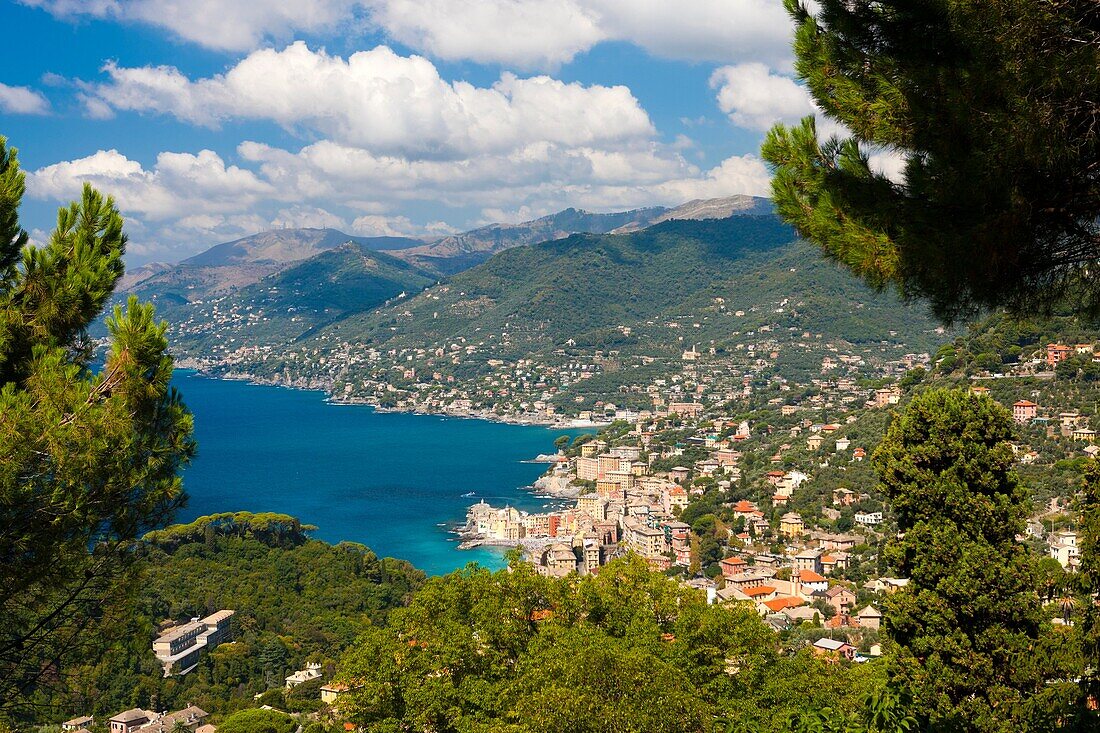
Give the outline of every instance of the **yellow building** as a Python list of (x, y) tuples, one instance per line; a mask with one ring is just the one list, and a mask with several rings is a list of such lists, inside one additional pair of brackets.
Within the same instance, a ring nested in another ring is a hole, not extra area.
[(780, 533), (785, 536), (792, 537), (800, 536), (804, 533), (805, 527), (803, 519), (796, 513), (792, 512), (788, 512), (781, 517), (780, 524)]

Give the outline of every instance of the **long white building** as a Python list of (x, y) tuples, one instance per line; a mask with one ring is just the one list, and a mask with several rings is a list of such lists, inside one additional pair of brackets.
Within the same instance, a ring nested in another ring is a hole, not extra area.
[(203, 619), (194, 618), (187, 623), (168, 630), (154, 640), (153, 649), (164, 670), (164, 676), (183, 675), (193, 670), (198, 663), (203, 653), (217, 646), (228, 637), (230, 620), (234, 614), (234, 610), (221, 610)]

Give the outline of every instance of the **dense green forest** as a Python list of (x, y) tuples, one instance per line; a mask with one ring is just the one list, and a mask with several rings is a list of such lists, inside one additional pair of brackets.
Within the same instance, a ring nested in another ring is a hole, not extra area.
[(429, 580), (407, 607), (390, 614), (384, 627), (371, 627), (342, 660), (338, 676), (355, 688), (340, 708), (365, 730), (538, 731), (697, 731), (723, 729), (731, 722), (740, 730), (783, 731), (798, 711), (830, 707), (843, 714), (861, 712), (867, 695), (884, 684), (884, 668), (876, 663), (856, 664), (815, 658), (807, 648), (785, 648), (750, 606), (708, 606), (702, 593), (649, 570), (643, 560), (631, 556), (604, 566), (598, 576), (573, 576), (559, 580), (539, 576), (530, 565), (517, 564), (509, 571), (468, 570)]
[[(180, 708), (191, 702), (216, 715), (255, 705), (253, 695), (283, 684), (283, 677), (312, 660), (331, 667), (344, 649), (373, 624), (383, 624), (390, 610), (403, 604), (422, 583), (425, 575), (404, 561), (378, 557), (366, 547), (352, 543), (329, 544), (308, 538), (309, 527), (286, 515), (240, 513), (215, 515), (148, 534), (136, 549), (142, 568), (139, 593), (133, 606), (126, 605), (122, 626), (97, 629), (99, 644), (80, 665), (68, 670), (62, 684), (39, 691), (40, 720), (61, 720), (79, 714), (95, 714), (99, 720), (133, 706), (157, 710)], [(165, 678), (150, 646), (163, 620), (185, 621), (224, 608), (237, 611), (232, 620), (233, 640), (205, 656), (197, 669), (184, 677)], [(320, 696), (314, 684), (312, 698)]]

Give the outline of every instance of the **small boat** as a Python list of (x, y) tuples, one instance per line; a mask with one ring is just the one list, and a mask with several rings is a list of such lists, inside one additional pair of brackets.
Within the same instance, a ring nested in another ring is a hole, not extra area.
[(471, 491), (472, 492), (468, 492), (461, 495), (461, 498), (469, 498), (475, 496), (475, 492)]

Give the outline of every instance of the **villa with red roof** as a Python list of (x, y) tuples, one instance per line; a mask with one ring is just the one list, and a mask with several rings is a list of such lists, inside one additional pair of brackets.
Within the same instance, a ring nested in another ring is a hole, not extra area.
[(1015, 421), (1020, 424), (1025, 424), (1029, 422), (1037, 416), (1038, 404), (1027, 400), (1021, 400), (1013, 403), (1013, 417)]

